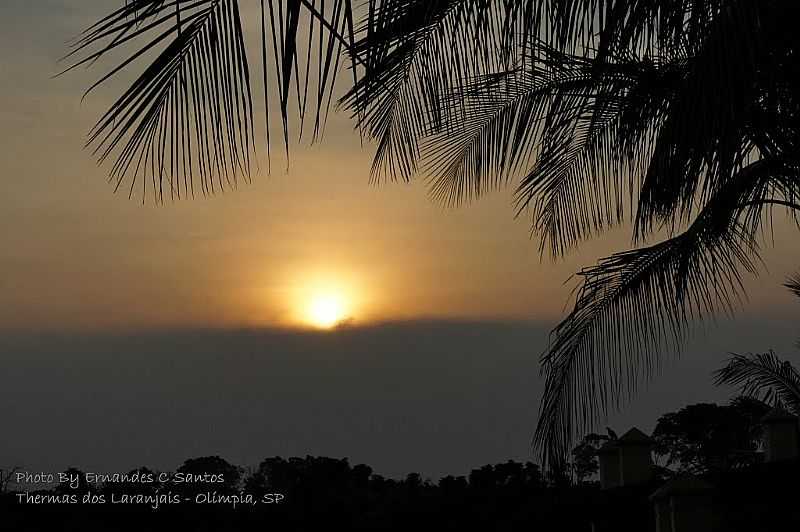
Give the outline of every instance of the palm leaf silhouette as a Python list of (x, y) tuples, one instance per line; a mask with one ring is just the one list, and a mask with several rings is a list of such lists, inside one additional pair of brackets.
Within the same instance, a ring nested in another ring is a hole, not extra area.
[[(162, 202), (166, 193), (171, 198), (195, 194), (195, 178), (204, 195), (235, 185), (238, 176), (250, 177), (255, 142), (251, 69), (247, 53), (239, 0), (131, 0), (84, 31), (66, 58), (76, 60), (65, 72), (80, 66), (91, 65), (114, 52), (131, 49), (135, 50), (90, 87), (87, 94), (143, 59), (154, 56), (149, 65), (91, 130), (88, 142), (101, 163), (114, 156), (109, 178), (119, 187), (129, 178), (132, 195), (134, 185), (141, 180), (143, 202), (147, 194), (147, 181), (151, 181), (155, 199)], [(343, 49), (350, 49), (355, 38), (351, 2), (337, 1), (331, 5), (303, 0), (260, 0), (261, 50), (266, 117), (265, 132), (268, 149), (270, 142), (270, 109), (277, 104), (281, 118), (283, 142), (288, 154), (290, 127), (290, 102), (296, 101), (301, 124), (309, 111), (315, 113), (314, 136), (319, 133), (330, 105), (331, 92)], [(318, 73), (310, 72), (310, 61), (301, 75), (297, 57), (310, 57), (313, 51), (318, 56)], [(300, 24), (302, 7), (307, 29), (301, 33)], [(316, 82), (316, 94), (309, 94), (309, 87)]]
[[(769, 403), (788, 408), (796, 415), (800, 416), (800, 373), (787, 361), (782, 361), (771, 351), (763, 354), (747, 355), (734, 354), (723, 368), (715, 372), (715, 384), (735, 386), (739, 388), (742, 395), (752, 397)], [(796, 276), (788, 281), (785, 286), (800, 298), (800, 277)], [(800, 349), (800, 340), (797, 345)]]
[(790, 289), (794, 294), (800, 297), (800, 274), (799, 274), (792, 278), (786, 283), (786, 287)]
[(750, 396), (772, 404), (780, 405), (791, 410), (796, 415), (800, 415), (800, 373), (787, 361), (780, 360), (772, 351), (764, 354), (748, 355), (735, 355), (729, 360), (727, 365), (715, 373), (715, 383), (736, 386), (740, 388), (742, 395)]
[(761, 226), (761, 207), (739, 201), (744, 198), (761, 196), (771, 183), (775, 170), (763, 160), (741, 169), (736, 178), (710, 200), (686, 232), (656, 245), (616, 254), (579, 273), (584, 278), (573, 312), (553, 330), (550, 349), (543, 360), (546, 384), (534, 443), (549, 460), (559, 460), (574, 434), (585, 430), (593, 420), (606, 415), (609, 407), (617, 408), (636, 393), (638, 383), (654, 377), (664, 352), (680, 349), (686, 327), (693, 321), (718, 311), (734, 311), (742, 294), (741, 271), (755, 272), (757, 266), (758, 248), (756, 236)]

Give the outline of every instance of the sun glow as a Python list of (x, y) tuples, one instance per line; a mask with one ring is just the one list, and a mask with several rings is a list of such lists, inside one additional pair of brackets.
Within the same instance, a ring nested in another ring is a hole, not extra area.
[(347, 317), (345, 303), (341, 297), (333, 294), (316, 294), (311, 299), (308, 306), (307, 314), (307, 318), (310, 323), (317, 327), (327, 329), (331, 328), (343, 322)]
[(324, 271), (307, 270), (297, 267), (290, 275), (285, 283), (286, 288), (283, 293), (288, 307), (283, 323), (290, 327), (312, 328), (323, 330), (332, 330), (344, 325), (354, 324), (357, 319), (359, 325), (369, 319), (369, 315), (366, 294), (370, 293), (359, 275), (352, 270), (328, 268)]

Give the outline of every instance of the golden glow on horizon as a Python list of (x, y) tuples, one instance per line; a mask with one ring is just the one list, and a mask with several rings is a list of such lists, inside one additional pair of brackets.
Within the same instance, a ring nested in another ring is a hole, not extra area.
[(295, 325), (308, 326), (318, 329), (331, 329), (357, 318), (360, 322), (364, 317), (363, 296), (365, 289), (359, 275), (349, 268), (339, 266), (327, 265), (314, 270), (297, 268), (293, 273), (289, 282), (288, 301), (294, 308), (291, 322)]
[(309, 304), (307, 312), (307, 319), (313, 325), (320, 328), (327, 329), (331, 328), (339, 324), (347, 318), (345, 304), (342, 298), (333, 294), (318, 294), (313, 296)]

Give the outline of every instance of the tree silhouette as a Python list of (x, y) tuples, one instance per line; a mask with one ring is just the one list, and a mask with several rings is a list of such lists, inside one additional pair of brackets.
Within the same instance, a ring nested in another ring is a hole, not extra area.
[(601, 446), (608, 441), (617, 438), (593, 433), (586, 434), (574, 449), (571, 450), (572, 459), (571, 468), (577, 482), (580, 483), (585, 482), (599, 472), (599, 463), (597, 457), (597, 453)]
[[(371, 175), (376, 181), (426, 175), (434, 198), (451, 205), (467, 201), (514, 182), (518, 213), (530, 217), (543, 254), (558, 258), (609, 228), (630, 222), (635, 249), (617, 253), (578, 273), (580, 281), (572, 311), (555, 329), (541, 363), (546, 382), (533, 444), (545, 461), (562, 470), (573, 439), (636, 393), (639, 384), (657, 374), (664, 353), (679, 349), (691, 323), (712, 313), (734, 311), (742, 296), (742, 274), (757, 272), (759, 247), (775, 214), (798, 219), (800, 184), (800, 71), (797, 21), (800, 4), (773, 0), (369, 0), (362, 5), (348, 0), (260, 0), (261, 56), (266, 115), (265, 137), (270, 144), (270, 113), (279, 115), (287, 155), (291, 128), (320, 135), (344, 63), (353, 77), (340, 103), (350, 111), (361, 133), (377, 144)], [(88, 141), (101, 161), (111, 160), (110, 177), (116, 186), (141, 184), (143, 201), (150, 181), (155, 199), (194, 194), (196, 180), (203, 195), (236, 183), (238, 176), (250, 177), (255, 134), (251, 72), (238, 0), (130, 0), (81, 34), (72, 52), (76, 65), (88, 65), (116, 50), (132, 52), (98, 81), (100, 85), (141, 58), (152, 57), (150, 64), (93, 128)]]
[(655, 455), (663, 460), (666, 467), (674, 467), (681, 473), (703, 474), (728, 470), (755, 462), (755, 454), (761, 438), (761, 419), (768, 411), (770, 407), (759, 401), (745, 397), (740, 397), (733, 400), (731, 404), (722, 406), (704, 403), (688, 405), (678, 411), (665, 414), (660, 417), (653, 433)]

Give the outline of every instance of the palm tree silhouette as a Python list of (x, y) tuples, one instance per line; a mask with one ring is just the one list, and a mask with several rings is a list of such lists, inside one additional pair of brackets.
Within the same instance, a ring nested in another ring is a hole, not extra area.
[[(630, 222), (635, 248), (610, 256), (581, 271), (573, 309), (555, 329), (541, 363), (546, 382), (533, 443), (545, 462), (563, 462), (576, 438), (607, 413), (632, 397), (641, 381), (654, 377), (664, 353), (680, 348), (690, 323), (715, 312), (733, 311), (742, 295), (742, 274), (757, 272), (759, 245), (775, 214), (799, 220), (800, 76), (797, 3), (768, 0), (369, 0), (362, 4), (344, 0), (259, 0), (260, 51), (267, 146), (272, 142), (270, 116), (280, 115), (280, 131), (287, 156), (290, 135), (310, 130), (313, 139), (322, 133), (343, 64), (353, 75), (339, 103), (351, 112), (361, 134), (377, 144), (372, 173), (374, 181), (428, 177), (432, 197), (451, 205), (469, 201), (490, 190), (515, 182), (517, 214), (529, 217), (543, 253), (557, 259), (609, 228)], [(148, 67), (100, 120), (88, 138), (100, 161), (111, 161), (110, 178), (117, 186), (141, 184), (143, 201), (150, 181), (154, 199), (195, 194), (195, 181), (204, 195), (250, 176), (255, 134), (252, 76), (238, 0), (130, 0), (81, 34), (71, 53), (75, 66), (91, 64), (116, 50), (132, 50), (129, 56), (98, 81), (100, 85), (140, 58), (151, 57)]]
[[(735, 354), (730, 358), (726, 366), (715, 372), (715, 384), (720, 385), (730, 385), (739, 387), (742, 395), (752, 397), (773, 405), (788, 409), (794, 416), (800, 416), (800, 373), (790, 362), (782, 360), (771, 351), (767, 353), (746, 355)], [(785, 285), (800, 298), (800, 274)], [(798, 340), (798, 348), (800, 348), (800, 340)]]

